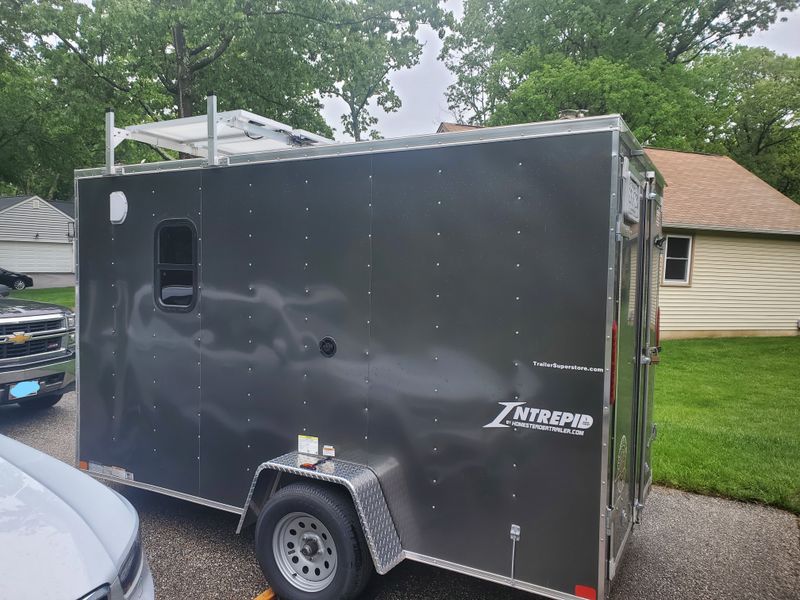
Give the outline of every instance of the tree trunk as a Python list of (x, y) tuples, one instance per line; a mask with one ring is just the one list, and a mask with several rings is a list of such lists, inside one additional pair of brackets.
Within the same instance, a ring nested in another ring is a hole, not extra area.
[(175, 49), (176, 71), (176, 103), (178, 107), (178, 117), (184, 117), (192, 116), (192, 73), (189, 61), (190, 57), (186, 44), (186, 40), (183, 25), (179, 23), (173, 26), (173, 42)]
[(354, 140), (357, 142), (361, 141), (361, 131), (359, 125), (359, 111), (355, 108), (351, 108), (351, 123), (353, 134)]

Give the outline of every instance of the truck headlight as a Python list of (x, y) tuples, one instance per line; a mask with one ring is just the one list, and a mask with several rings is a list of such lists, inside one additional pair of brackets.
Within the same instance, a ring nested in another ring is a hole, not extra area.
[(139, 534), (137, 533), (136, 537), (128, 553), (119, 570), (119, 578), (120, 584), (125, 594), (132, 588), (135, 583), (140, 572), (143, 557)]
[(70, 312), (66, 314), (66, 324), (68, 329), (74, 329), (76, 324), (76, 318), (75, 314)]

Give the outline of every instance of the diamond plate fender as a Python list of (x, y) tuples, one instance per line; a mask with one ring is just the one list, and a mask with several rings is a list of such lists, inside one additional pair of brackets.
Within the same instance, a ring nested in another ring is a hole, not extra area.
[[(258, 484), (263, 481), (260, 476), (263, 470), (268, 470), (337, 484), (346, 488), (352, 497), (377, 572), (382, 575), (386, 573), (403, 560), (404, 551), (377, 476), (368, 466), (335, 459), (328, 459), (313, 469), (305, 468), (300, 465), (318, 462), (320, 457), (303, 455), (296, 452), (292, 452), (261, 464), (256, 471), (236, 533), (241, 531), (255, 507), (253, 500)], [(269, 495), (275, 491), (275, 484)]]

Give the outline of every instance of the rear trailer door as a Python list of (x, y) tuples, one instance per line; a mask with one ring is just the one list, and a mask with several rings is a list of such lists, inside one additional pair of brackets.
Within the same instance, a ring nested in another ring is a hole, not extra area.
[(647, 201), (648, 185), (646, 174), (625, 157), (621, 163), (620, 191), (621, 203), (619, 221), (618, 251), (619, 261), (616, 303), (616, 314), (612, 335), (613, 363), (616, 367), (616, 373), (612, 380), (612, 448), (610, 469), (611, 479), (608, 515), (609, 539), (609, 577), (613, 578), (615, 570), (634, 522), (640, 471), (636, 464), (640, 456), (640, 424), (643, 414), (643, 404), (647, 401), (645, 389), (648, 373), (641, 357), (649, 341), (644, 324), (649, 322), (648, 288), (650, 283), (649, 255), (652, 244), (650, 228), (650, 214)]
[(645, 254), (643, 264), (647, 266), (644, 275), (646, 283), (643, 287), (645, 296), (643, 304), (646, 312), (643, 321), (646, 325), (642, 327), (642, 349), (640, 399), (641, 409), (638, 447), (639, 455), (636, 462), (638, 470), (638, 491), (634, 506), (635, 520), (639, 522), (639, 512), (649, 492), (652, 481), (651, 456), (651, 446), (656, 434), (653, 416), (655, 366), (659, 361), (660, 352), (658, 298), (662, 246), (662, 198), (655, 181), (649, 180), (647, 186), (646, 193), (647, 203), (643, 210), (647, 217), (646, 223)]

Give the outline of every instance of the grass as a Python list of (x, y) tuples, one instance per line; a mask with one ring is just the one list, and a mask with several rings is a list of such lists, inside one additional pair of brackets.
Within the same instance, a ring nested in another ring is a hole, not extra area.
[(686, 490), (772, 505), (800, 514), (800, 337), (787, 338), (742, 338), (665, 341), (661, 364), (656, 375), (655, 418), (658, 425), (658, 436), (653, 449), (653, 466), (655, 482)]
[(14, 291), (9, 295), (12, 297), (43, 302), (51, 303), (64, 306), (74, 310), (75, 304), (75, 291), (73, 287), (63, 287), (61, 288), (53, 288), (41, 289), (31, 288), (18, 292)]

